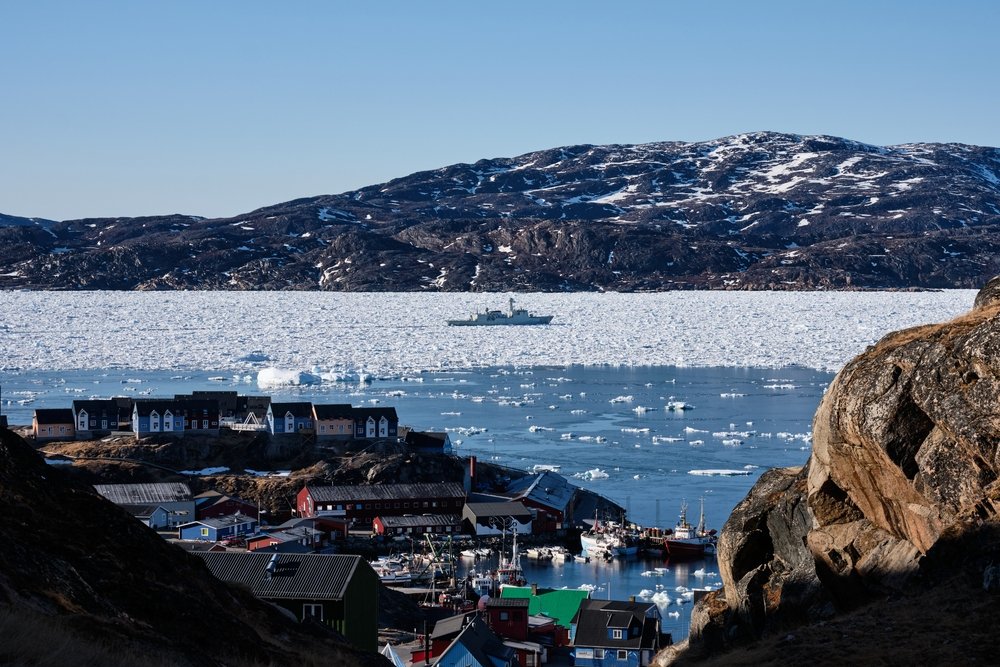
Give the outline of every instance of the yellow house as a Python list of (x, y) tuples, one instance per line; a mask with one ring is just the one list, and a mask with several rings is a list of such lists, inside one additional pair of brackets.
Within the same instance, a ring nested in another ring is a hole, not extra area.
[(61, 408), (57, 409), (35, 409), (32, 424), (32, 431), (36, 441), (59, 440), (71, 440), (75, 438), (74, 418), (72, 410), (68, 408)]
[(313, 404), (313, 417), (315, 425), (315, 432), (318, 439), (342, 439), (347, 440), (353, 438), (354, 432), (354, 426), (353, 407), (348, 404), (337, 404), (321, 405)]

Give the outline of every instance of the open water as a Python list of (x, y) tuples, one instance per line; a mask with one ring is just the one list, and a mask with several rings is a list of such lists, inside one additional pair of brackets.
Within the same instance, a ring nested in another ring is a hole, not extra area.
[[(402, 424), (423, 430), (448, 430), (458, 453), (530, 471), (534, 466), (553, 467), (579, 485), (611, 498), (626, 508), (630, 520), (643, 525), (673, 526), (682, 502), (688, 502), (693, 520), (703, 499), (708, 527), (717, 529), (765, 469), (804, 464), (810, 452), (812, 416), (833, 374), (797, 367), (785, 369), (569, 366), (565, 367), (497, 368), (365, 379), (350, 376), (316, 385), (259, 390), (254, 377), (207, 371), (88, 371), (9, 373), (0, 375), (3, 393), (2, 410), (13, 424), (30, 424), (34, 408), (69, 407), (73, 399), (122, 395), (149, 397), (209, 389), (269, 394), (275, 399), (394, 406)], [(691, 604), (679, 590), (718, 585), (718, 568), (713, 558), (686, 563), (641, 560), (541, 565), (525, 560), (527, 579), (542, 586), (593, 586), (595, 596), (623, 599), (661, 592), (672, 601), (663, 606), (665, 628), (677, 641), (686, 637)], [(688, 409), (667, 409), (682, 402)]]

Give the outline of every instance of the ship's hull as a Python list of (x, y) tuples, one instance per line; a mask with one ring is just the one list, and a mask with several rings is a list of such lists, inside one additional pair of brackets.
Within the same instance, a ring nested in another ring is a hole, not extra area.
[(529, 316), (531, 317), (483, 319), (447, 320), (448, 326), (509, 326), (542, 325), (549, 324), (552, 320), (554, 316)]
[(709, 541), (695, 538), (690, 540), (680, 539), (664, 539), (664, 546), (667, 553), (667, 557), (674, 560), (685, 560), (698, 559), (704, 557), (707, 547), (712, 543)]

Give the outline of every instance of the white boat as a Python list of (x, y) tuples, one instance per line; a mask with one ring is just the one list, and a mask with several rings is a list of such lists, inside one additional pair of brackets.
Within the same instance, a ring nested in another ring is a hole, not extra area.
[(553, 560), (553, 555), (549, 547), (533, 547), (526, 550), (526, 554), (530, 559), (537, 560)]
[(714, 553), (717, 540), (716, 531), (706, 529), (704, 517), (704, 501), (702, 500), (699, 522), (697, 526), (692, 526), (686, 519), (687, 504), (683, 502), (679, 519), (671, 535), (664, 537), (663, 541), (668, 557), (675, 560), (694, 559), (701, 558), (707, 553)]
[(409, 585), (412, 581), (411, 574), (408, 569), (395, 569), (383, 566), (379, 566), (373, 565), (373, 568), (378, 575), (380, 580), (384, 585), (397, 586), (402, 586)]
[(514, 307), (514, 298), (509, 298), (509, 310), (506, 313), (500, 310), (487, 310), (483, 313), (477, 312), (465, 320), (447, 320), (448, 326), (486, 326), (509, 325), (538, 325), (549, 324), (554, 316), (548, 315), (541, 316), (530, 313), (526, 310)]
[(560, 546), (550, 548), (552, 559), (557, 562), (565, 562), (572, 559), (573, 555), (567, 548)]

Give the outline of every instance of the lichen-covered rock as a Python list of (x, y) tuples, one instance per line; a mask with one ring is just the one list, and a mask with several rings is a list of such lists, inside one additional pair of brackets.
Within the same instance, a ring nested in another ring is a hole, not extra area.
[(982, 289), (971, 312), (950, 322), (891, 333), (846, 365), (833, 381), (814, 416), (812, 457), (802, 470), (775, 470), (764, 474), (725, 524), (719, 542), (719, 568), (725, 587), (725, 606), (698, 607), (693, 614), (687, 657), (705, 655), (770, 636), (798, 624), (816, 621), (838, 610), (848, 610), (883, 595), (934, 584), (948, 572), (981, 578), (983, 589), (997, 590), (994, 564), (1000, 561), (1000, 276)]

